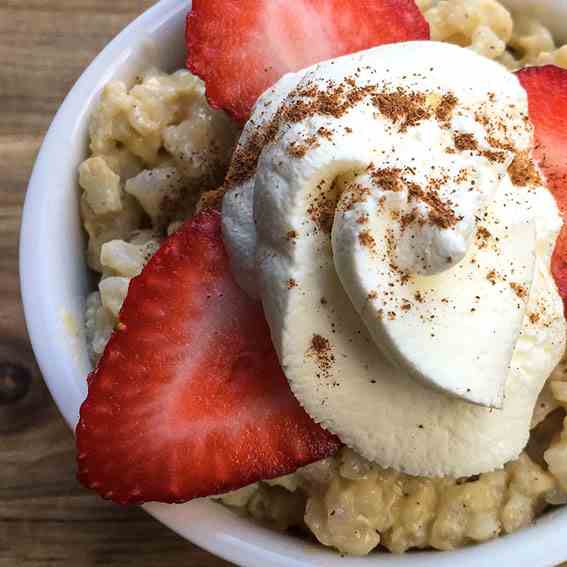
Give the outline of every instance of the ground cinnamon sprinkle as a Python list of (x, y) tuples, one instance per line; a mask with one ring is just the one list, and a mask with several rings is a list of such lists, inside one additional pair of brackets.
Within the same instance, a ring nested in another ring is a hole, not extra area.
[[(316, 85), (308, 84), (300, 89), (296, 89), (290, 93), (289, 98), (290, 102), (282, 104), (269, 122), (253, 130), (243, 144), (239, 145), (234, 153), (224, 185), (225, 191), (244, 182), (254, 175), (260, 154), (265, 146), (274, 141), (283, 124), (299, 122), (307, 117), (319, 114), (340, 117), (352, 106), (367, 95), (369, 88), (356, 88), (350, 93), (345, 93), (344, 85), (333, 86), (325, 91), (320, 91)], [(300, 144), (296, 149), (290, 148), (290, 154), (301, 158), (315, 141), (308, 140), (307, 148)], [(328, 138), (333, 135), (327, 128), (321, 128), (317, 135)], [(253, 124), (249, 124), (247, 128), (253, 128)]]
[(534, 312), (529, 314), (529, 319), (532, 324), (536, 324), (540, 319), (540, 315), (537, 313)]
[[(442, 189), (444, 185), (446, 185), (449, 181), (449, 175), (444, 175), (439, 177), (433, 177), (428, 180), (427, 187), (427, 192), (434, 193)], [(448, 202), (447, 204), (453, 204)]]
[(412, 212), (406, 214), (402, 216), (400, 223), (401, 228), (402, 232), (410, 225), (416, 220), (416, 214), (413, 210)]
[(478, 248), (481, 249), (485, 248), (488, 244), (488, 242), (493, 235), (483, 226), (478, 226), (476, 233), (476, 240)]
[(453, 138), (455, 146), (458, 151), (468, 151), (466, 150), (474, 151), (478, 149), (478, 144), (473, 134), (467, 133), (456, 133)]
[(344, 211), (351, 211), (355, 204), (361, 203), (366, 201), (371, 194), (371, 192), (369, 188), (356, 183), (354, 183), (348, 186), (346, 197), (342, 198), (339, 204), (339, 210)]
[[(402, 132), (426, 119), (434, 118), (443, 126), (447, 126), (459, 101), (452, 92), (441, 96), (439, 105), (430, 104), (425, 94), (404, 89), (386, 90), (383, 85), (357, 86), (356, 76), (347, 78), (341, 83), (329, 81), (323, 84), (312, 82), (304, 84), (292, 91), (269, 121), (261, 126), (248, 125), (249, 132), (246, 140), (235, 151), (224, 185), (216, 196), (217, 203), (225, 191), (250, 179), (255, 173), (259, 157), (264, 147), (274, 142), (285, 125), (297, 123), (316, 115), (340, 118), (356, 105), (362, 102), (373, 105), (382, 116), (392, 121)], [(423, 218), (415, 211), (411, 211), (400, 219), (402, 230), (414, 222), (428, 222), (442, 229), (448, 229), (456, 225), (461, 219), (456, 213), (450, 200), (441, 200), (439, 189), (448, 179), (432, 180), (425, 189), (405, 180), (399, 168), (377, 168), (371, 164), (368, 171), (372, 178), (385, 191), (400, 191), (405, 184), (409, 191), (410, 199), (418, 199), (429, 207), (427, 218)], [(312, 201), (308, 209), (308, 215), (317, 228), (325, 232), (331, 232), (338, 196), (330, 190), (321, 192)], [(495, 150), (480, 150), (472, 133), (457, 133), (453, 138), (455, 149), (459, 151), (474, 151), (492, 161), (503, 162), (507, 157), (507, 153), (497, 150), (509, 148), (498, 140), (492, 146)], [(310, 150), (320, 145), (322, 139), (331, 140), (335, 132), (325, 127), (321, 127), (303, 140), (292, 142), (287, 149), (290, 156), (302, 159)], [(371, 192), (368, 188), (352, 184), (345, 198), (341, 200), (341, 208), (348, 210), (356, 203), (364, 201)], [(508, 169), (515, 184), (538, 172), (527, 169), (527, 165), (519, 156)], [(376, 243), (368, 231), (359, 233), (359, 240), (362, 245), (372, 250), (376, 249)], [(458, 182), (464, 181), (467, 173), (463, 171), (457, 178)], [(366, 218), (361, 216), (359, 224), (365, 224)], [(486, 239), (485, 235), (479, 233), (478, 237)], [(351, 132), (351, 128), (345, 128), (345, 132)], [(288, 239), (295, 238), (288, 233)]]
[[(427, 108), (425, 95), (404, 90), (400, 88), (393, 92), (381, 91), (378, 85), (357, 86), (355, 79), (347, 77), (343, 83), (337, 84), (329, 81), (325, 90), (321, 90), (317, 84), (312, 83), (296, 88), (276, 112), (270, 121), (252, 131), (245, 142), (237, 147), (232, 159), (224, 186), (224, 191), (242, 183), (254, 175), (260, 153), (265, 146), (274, 141), (284, 124), (299, 122), (311, 116), (318, 115), (340, 118), (353, 107), (368, 97), (383, 115), (394, 122), (400, 124), (400, 130), (404, 131), (408, 128), (431, 116), (431, 111)], [(303, 157), (308, 150), (315, 145), (317, 137), (331, 139), (333, 133), (322, 126), (312, 140), (308, 140), (306, 144), (299, 144), (289, 148), (290, 154), (295, 157)], [(446, 95), (435, 113), (441, 119), (449, 115), (456, 102), (450, 95)], [(346, 132), (351, 132), (351, 128), (345, 128)]]
[(318, 136), (328, 140), (331, 140), (333, 136), (333, 132), (327, 128), (322, 126), (317, 130), (317, 134)]
[(496, 271), (492, 270), (487, 274), (486, 278), (489, 281), (494, 285), (496, 284), (497, 276), (497, 275)]
[(295, 142), (290, 143), (287, 149), (289, 155), (293, 157), (300, 158), (305, 156), (310, 149), (314, 149), (320, 145), (317, 136), (311, 135), (304, 140), (303, 143)]
[(426, 97), (421, 93), (408, 92), (399, 87), (395, 92), (384, 92), (374, 93), (371, 97), (372, 103), (380, 110), (381, 114), (387, 117), (395, 123), (400, 123), (400, 131), (405, 132), (408, 127), (417, 125), (420, 122), (430, 117), (430, 113), (426, 107)]
[(293, 230), (289, 230), (286, 236), (287, 238), (287, 240), (295, 240), (297, 237), (298, 236), (297, 231)]
[(515, 148), (513, 144), (509, 141), (504, 141), (500, 140), (492, 135), (487, 136), (487, 141), (489, 145), (495, 148), (508, 151), (514, 152)]
[(444, 203), (437, 193), (431, 190), (426, 192), (416, 183), (411, 182), (407, 183), (409, 190), (409, 195), (410, 199), (415, 199), (420, 200), (429, 206), (430, 212), (428, 217), (430, 222), (440, 228), (447, 229), (457, 224), (462, 218), (457, 216), (451, 208), (451, 202)]
[(508, 168), (508, 172), (512, 182), (516, 186), (532, 186), (541, 184), (542, 180), (536, 165), (527, 152), (518, 152)]
[(291, 157), (300, 158), (304, 157), (307, 154), (309, 147), (308, 145), (299, 144), (296, 142), (292, 142), (287, 149), (288, 153)]
[(450, 93), (443, 96), (439, 105), (436, 110), (435, 115), (437, 120), (443, 123), (447, 123), (451, 119), (454, 108), (458, 105), (458, 101), (457, 97), (454, 94)]
[(397, 241), (393, 230), (388, 228), (385, 232), (384, 240), (386, 245), (386, 250), (387, 256), (390, 261), (390, 269), (394, 272), (398, 272), (399, 269), (396, 263), (396, 253)]
[(225, 181), (224, 186), (227, 190), (234, 186), (244, 182), (253, 176), (256, 170), (258, 158), (263, 148), (267, 143), (266, 128), (260, 128), (253, 132), (249, 138), (244, 144), (237, 147), (233, 155)]
[(503, 163), (506, 159), (506, 153), (501, 151), (484, 150), (478, 153), (482, 156), (491, 161), (499, 163)]
[(376, 249), (376, 242), (374, 238), (368, 230), (364, 230), (359, 233), (358, 238), (361, 245), (373, 251)]
[(198, 205), (198, 209), (213, 208), (220, 208), (224, 194), (225, 194), (225, 190), (221, 186), (221, 188), (204, 192), (200, 197)]
[(403, 187), (401, 176), (401, 169), (397, 168), (376, 168), (372, 163), (368, 169), (371, 177), (383, 190), (396, 192), (400, 191)]
[(326, 373), (328, 373), (335, 361), (335, 357), (332, 351), (332, 347), (328, 339), (318, 334), (314, 334), (312, 337), (310, 347), (307, 354), (309, 356), (315, 358), (316, 362), (320, 369)]
[(454, 181), (457, 183), (462, 183), (467, 180), (470, 174), (470, 170), (466, 168), (462, 168), (459, 172), (457, 176), (455, 176)]
[(357, 87), (353, 80), (349, 83), (347, 78), (346, 82), (337, 84), (329, 81), (326, 90), (320, 90), (316, 84), (309, 84), (295, 90), (291, 95), (292, 103), (283, 107), (283, 117), (287, 122), (296, 123), (310, 116), (318, 115), (325, 115), (339, 118), (370, 94), (376, 89), (376, 85), (369, 85), (362, 87)]
[(311, 345), (311, 349), (318, 354), (328, 351), (330, 348), (330, 344), (328, 340), (320, 335), (316, 334), (312, 338)]
[(310, 204), (307, 211), (310, 219), (316, 226), (320, 230), (326, 233), (331, 233), (336, 208), (339, 195), (335, 184), (326, 190), (323, 189), (323, 185), (321, 182), (317, 188), (318, 192)]
[(490, 120), (488, 116), (478, 109), (475, 113), (475, 121), (479, 124), (484, 126), (487, 127), (490, 125)]
[[(454, 133), (453, 139), (456, 150), (461, 151), (475, 151), (481, 156), (493, 162), (502, 163), (506, 160), (507, 156), (506, 151), (498, 151), (501, 150), (508, 150), (514, 147), (505, 142), (501, 142), (492, 136), (487, 137), (487, 142), (497, 150), (483, 150), (479, 149), (478, 143), (473, 134), (469, 133)], [(488, 127), (489, 123), (484, 126)]]
[(513, 282), (512, 281), (509, 285), (513, 290), (518, 297), (524, 300), (527, 296), (527, 291), (525, 287), (520, 284)]

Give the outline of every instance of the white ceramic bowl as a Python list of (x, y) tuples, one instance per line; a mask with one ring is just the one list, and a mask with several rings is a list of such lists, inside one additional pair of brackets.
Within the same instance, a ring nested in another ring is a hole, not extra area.
[[(88, 119), (102, 87), (113, 78), (130, 79), (141, 69), (153, 63), (171, 72), (184, 64), (184, 20), (189, 4), (187, 0), (162, 0), (135, 21), (104, 49), (75, 85), (58, 112), (46, 137), (33, 172), (26, 197), (21, 237), (20, 263), (22, 292), (27, 324), (33, 348), (44, 377), (55, 400), (70, 427), (76, 425), (80, 405), (86, 394), (85, 376), (90, 369), (83, 332), (83, 307), (89, 284), (84, 258), (84, 243), (78, 211), (77, 166), (86, 155)], [(336, 553), (285, 535), (276, 533), (236, 516), (219, 505), (205, 500), (181, 505), (148, 504), (144, 509), (183, 536), (210, 551), (240, 565), (271, 567), (323, 566), (327, 567), (406, 566), (438, 567), (459, 565), (463, 567), (496, 564), (532, 567), (553, 565), (567, 559), (567, 507), (546, 515), (530, 528), (485, 544), (453, 552), (412, 553), (402, 556), (375, 554), (365, 558), (342, 558)], [(548, 24), (567, 39), (567, 25), (560, 29), (563, 22), (567, 22), (567, 2), (563, 0), (508, 0), (508, 4), (532, 4), (539, 10), (543, 9)]]

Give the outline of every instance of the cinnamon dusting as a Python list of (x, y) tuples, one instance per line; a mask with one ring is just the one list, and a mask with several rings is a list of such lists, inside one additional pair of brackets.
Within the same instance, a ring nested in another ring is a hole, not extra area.
[(512, 281), (509, 285), (515, 293), (520, 299), (524, 299), (528, 296), (527, 290), (523, 285), (513, 282)]
[(374, 238), (368, 230), (364, 230), (359, 233), (358, 238), (359, 241), (362, 246), (372, 251), (376, 250), (376, 242)]
[(529, 314), (529, 319), (532, 324), (536, 324), (540, 319), (540, 314), (533, 312)]
[(492, 285), (496, 285), (497, 278), (497, 274), (495, 270), (491, 270), (486, 276), (486, 278)]
[(542, 180), (537, 167), (533, 160), (530, 157), (528, 152), (518, 152), (508, 168), (508, 172), (512, 183), (516, 186), (533, 186), (541, 184)]
[(430, 113), (426, 106), (426, 98), (424, 94), (420, 93), (409, 92), (399, 87), (396, 91), (375, 93), (371, 97), (372, 103), (380, 110), (381, 114), (395, 123), (399, 123), (401, 132), (407, 131), (408, 127), (417, 125), (422, 121), (430, 117)]
[(371, 178), (385, 191), (389, 191), (396, 192), (400, 191), (403, 187), (401, 176), (402, 171), (398, 168), (376, 168), (372, 163), (368, 168)]
[(454, 110), (458, 103), (457, 97), (454, 94), (451, 93), (443, 95), (440, 103), (437, 108), (435, 113), (436, 119), (440, 122), (444, 123), (448, 123), (452, 116)]
[[(317, 84), (309, 83), (293, 90), (278, 109), (269, 122), (254, 129), (251, 123), (246, 127), (252, 130), (245, 141), (235, 150), (223, 188), (223, 192), (244, 182), (254, 175), (259, 156), (265, 146), (275, 141), (283, 125), (300, 122), (309, 117), (319, 115), (340, 118), (356, 105), (369, 97), (371, 102), (382, 115), (399, 125), (400, 131), (405, 131), (408, 127), (417, 125), (423, 120), (431, 117), (433, 111), (427, 106), (425, 94), (405, 90), (400, 87), (393, 91), (385, 91), (377, 85), (358, 86), (353, 78), (347, 77), (344, 82), (337, 84), (331, 81), (327, 82), (327, 88), (321, 90)], [(318, 138), (331, 139), (333, 132), (322, 126), (317, 133), (303, 142), (290, 145), (288, 152), (294, 157), (303, 157), (308, 150), (318, 145)], [(434, 114), (439, 121), (446, 122), (458, 101), (453, 94), (443, 96)], [(350, 134), (351, 129), (347, 127), (345, 131)]]
[(342, 211), (348, 211), (352, 210), (355, 205), (359, 203), (365, 202), (371, 194), (371, 190), (366, 187), (356, 183), (352, 183), (348, 188), (346, 197), (342, 198), (338, 208)]
[(467, 133), (456, 133), (453, 138), (455, 147), (458, 151), (474, 151), (478, 149), (478, 144), (473, 134)]
[(487, 247), (492, 235), (484, 226), (478, 226), (476, 233), (476, 242), (479, 249), (482, 249)]
[(314, 358), (320, 369), (327, 375), (335, 362), (335, 357), (332, 351), (332, 347), (328, 339), (318, 334), (314, 334), (312, 337), (310, 347), (307, 353), (308, 356)]
[(318, 192), (309, 205), (307, 212), (310, 219), (318, 229), (326, 233), (331, 233), (338, 197), (338, 193), (335, 184), (326, 190), (323, 189), (322, 182), (317, 188)]
[(435, 191), (431, 191), (425, 192), (417, 183), (408, 183), (410, 199), (420, 200), (429, 206), (430, 210), (428, 218), (431, 223), (442, 229), (447, 229), (457, 224), (463, 218), (456, 215), (454, 211), (451, 207), (452, 203), (443, 201)]

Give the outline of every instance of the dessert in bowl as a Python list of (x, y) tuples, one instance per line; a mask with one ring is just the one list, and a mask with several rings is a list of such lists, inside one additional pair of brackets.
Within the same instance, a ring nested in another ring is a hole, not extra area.
[[(366, 51), (288, 75), (260, 98), (233, 154), (239, 127), (205, 102), (204, 85), (187, 71), (171, 74), (137, 68), (135, 81), (109, 84), (91, 113), (91, 154), (79, 169), (82, 217), (89, 237), (89, 265), (104, 276), (86, 303), (86, 340), (94, 360), (105, 350), (93, 379), (78, 431), (80, 474), (85, 484), (118, 501), (179, 501), (249, 485), (221, 499), (271, 525), (308, 527), (322, 543), (348, 553), (365, 554), (381, 543), (392, 551), (429, 547), (450, 549), (514, 531), (529, 523), (549, 505), (561, 502), (561, 425), (561, 371), (547, 381), (564, 348), (562, 305), (550, 271), (550, 257), (562, 222), (547, 187), (560, 176), (543, 177), (531, 155), (533, 107), (552, 145), (562, 138), (549, 125), (545, 95), (561, 97), (562, 72), (548, 67), (521, 75), (522, 85), (502, 67), (470, 52), (441, 43), (397, 43), (381, 48), (373, 35)], [(458, 2), (424, 8), (435, 39), (452, 39), (496, 55), (506, 65), (519, 65), (513, 54), (530, 63), (561, 61), (562, 51), (535, 47), (538, 27), (528, 21), (515, 38), (511, 22), (491, 28), (480, 16), (475, 29), (458, 28)], [(153, 512), (206, 546), (195, 520), (200, 509), (246, 531), (263, 533), (203, 501), (186, 505), (151, 505)], [(231, 100), (231, 87), (208, 97), (242, 120), (262, 90)], [(263, 534), (285, 565), (314, 556), (280, 536)], [(174, 368), (201, 378), (194, 389), (171, 388), (168, 357), (184, 362)], [(229, 420), (215, 443), (204, 443), (194, 426), (204, 427), (203, 417)], [(226, 367), (241, 385), (224, 398), (209, 374), (222, 378)], [(383, 41), (423, 40), (423, 27), (414, 10), (416, 27)], [(524, 448), (533, 418), (545, 446)], [(24, 289), (28, 319), (33, 307), (24, 268)], [(485, 371), (476, 376), (470, 361), (481, 356)], [(256, 301), (261, 296), (276, 350)], [(184, 6), (162, 6), (177, 14), (177, 34)], [(506, 19), (505, 10), (492, 2), (490, 14)], [(548, 385), (532, 416), (535, 399), (545, 381)], [(258, 385), (256, 375), (275, 377), (273, 383)], [(203, 209), (190, 223), (178, 224), (198, 208)], [(467, 82), (466, 71), (490, 81)], [(480, 549), (458, 552), (464, 558), (484, 553)], [(208, 28), (196, 20), (194, 38)], [(503, 553), (508, 539), (490, 544)], [(307, 59), (290, 71), (317, 62)], [(528, 532), (519, 535), (529, 548)], [(415, 355), (421, 345), (429, 356)], [(242, 553), (229, 557), (246, 563)]]

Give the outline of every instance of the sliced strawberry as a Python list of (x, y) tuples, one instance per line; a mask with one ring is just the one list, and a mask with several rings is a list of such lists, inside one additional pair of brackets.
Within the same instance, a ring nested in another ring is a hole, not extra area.
[(564, 303), (566, 316), (567, 318), (567, 227), (564, 226), (556, 242), (551, 266), (554, 279)]
[(529, 116), (535, 128), (535, 155), (546, 176), (549, 186), (555, 197), (563, 213), (567, 212), (567, 70), (551, 65), (526, 68), (517, 73), (518, 78), (528, 94)]
[[(564, 216), (567, 214), (567, 70), (551, 65), (527, 68), (516, 73), (528, 94), (529, 108), (529, 116), (535, 128), (535, 155), (546, 177), (549, 186)], [(557, 242), (552, 263), (552, 271), (561, 295), (567, 305), (567, 229), (565, 226)]]
[(194, 0), (187, 21), (188, 68), (205, 80), (209, 101), (214, 107), (226, 109), (237, 121), (245, 121), (259, 95), (287, 72), (299, 70), (314, 63), (382, 44), (413, 40), (429, 39), (429, 26), (413, 0)]
[(78, 480), (107, 498), (123, 504), (148, 501), (181, 502), (192, 498), (222, 493), (256, 481), (292, 472), (301, 466), (330, 455), (340, 446), (338, 440), (312, 421), (292, 395), (275, 353), (260, 304), (249, 299), (234, 282), (222, 242), (219, 212), (203, 211), (169, 238), (131, 285), (117, 327), (95, 371), (89, 377), (89, 394), (82, 407), (77, 432)]

